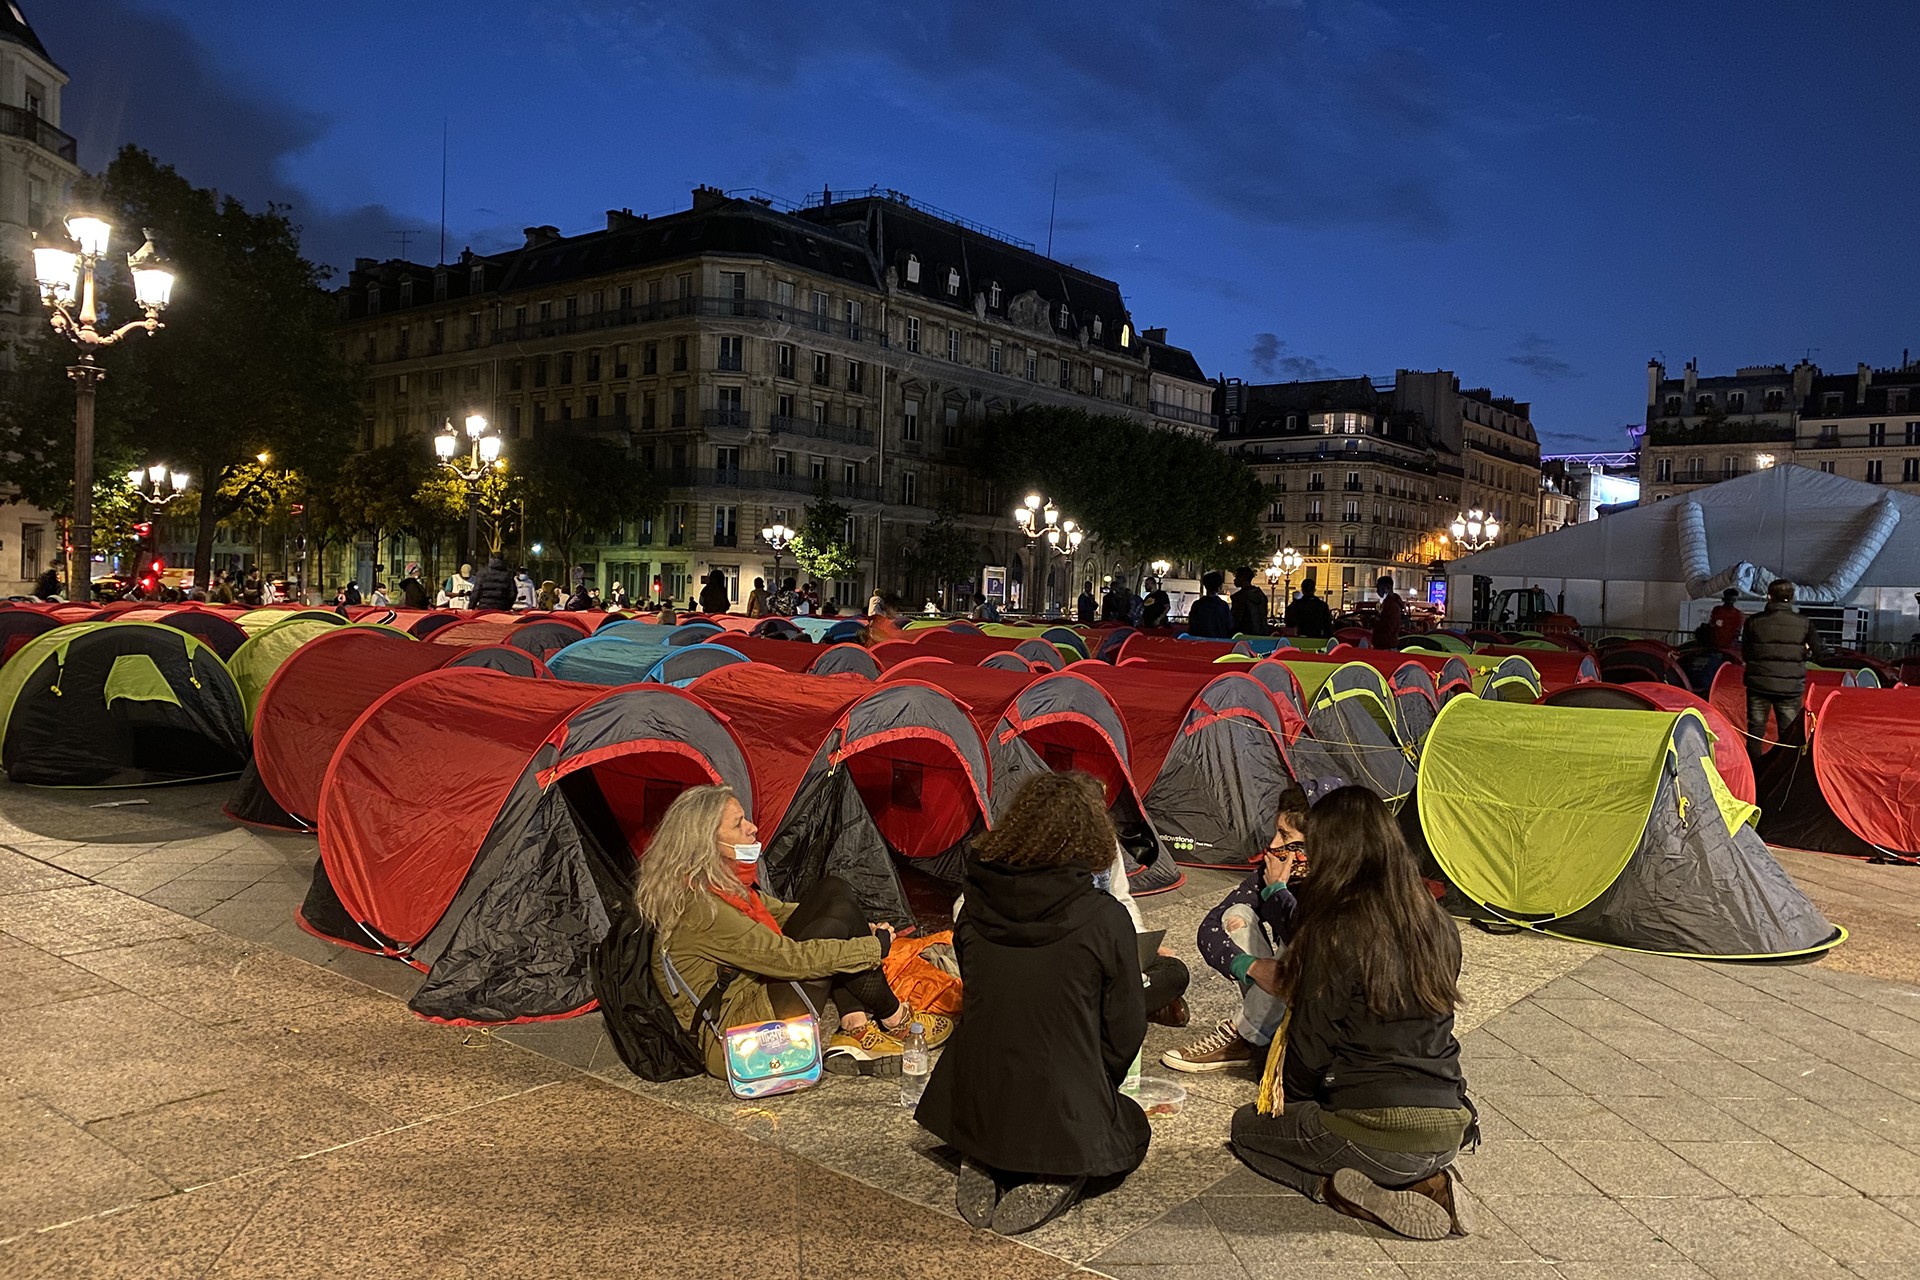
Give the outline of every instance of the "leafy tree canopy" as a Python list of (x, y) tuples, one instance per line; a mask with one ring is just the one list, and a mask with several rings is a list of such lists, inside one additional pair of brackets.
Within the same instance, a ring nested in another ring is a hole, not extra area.
[(1138, 564), (1162, 557), (1227, 568), (1227, 561), (1257, 560), (1265, 551), (1259, 520), (1268, 490), (1246, 466), (1204, 440), (1149, 427), (1133, 419), (1049, 406), (1030, 406), (990, 421), (983, 437), (979, 463), (1007, 492), (1043, 491), (1109, 549)]
[(792, 539), (790, 549), (800, 567), (809, 577), (822, 582), (851, 577), (858, 569), (858, 556), (845, 541), (845, 529), (850, 509), (834, 500), (823, 480), (814, 499), (804, 510), (801, 526)]
[(622, 446), (550, 424), (543, 434), (533, 439), (508, 443), (509, 472), (519, 477), (530, 532), (548, 544), (566, 566), (574, 565), (576, 549), (593, 533), (610, 531), (659, 512), (663, 492), (654, 473)]

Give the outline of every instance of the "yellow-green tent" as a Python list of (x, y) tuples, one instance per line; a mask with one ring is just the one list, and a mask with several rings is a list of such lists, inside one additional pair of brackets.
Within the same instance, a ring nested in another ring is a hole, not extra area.
[(1643, 951), (1726, 959), (1797, 955), (1824, 949), (1844, 938), (1786, 875), (1751, 825), (1758, 811), (1732, 796), (1712, 764), (1712, 736), (1699, 712), (1674, 713), (1553, 706), (1456, 697), (1443, 708), (1427, 738), (1419, 766), (1417, 804), (1423, 834), (1440, 869), (1464, 897), (1500, 918), (1576, 939)]

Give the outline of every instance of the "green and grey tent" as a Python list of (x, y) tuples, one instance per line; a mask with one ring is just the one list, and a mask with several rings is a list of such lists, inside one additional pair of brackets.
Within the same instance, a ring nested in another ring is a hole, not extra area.
[(116, 787), (202, 780), (239, 774), (249, 754), (242, 702), (232, 677), (213, 649), (184, 631), (155, 623), (107, 621), (68, 625), (34, 638), (0, 670), (0, 766), (13, 782), (43, 786)]
[(1393, 691), (1378, 668), (1359, 662), (1342, 663), (1288, 662), (1305, 691), (1312, 684), (1306, 718), (1310, 734), (1349, 782), (1368, 787), (1397, 811), (1414, 789), (1416, 779), (1415, 750), (1401, 737), (1402, 727)]
[(1718, 959), (1766, 959), (1817, 953), (1844, 939), (1786, 874), (1752, 826), (1759, 810), (1733, 796), (1712, 764), (1712, 737), (1701, 714), (1522, 704), (1492, 699), (1455, 698), (1441, 710), (1422, 753), (1418, 791), (1420, 824), (1437, 865), (1458, 891), (1490, 916), (1567, 938), (1645, 952)]

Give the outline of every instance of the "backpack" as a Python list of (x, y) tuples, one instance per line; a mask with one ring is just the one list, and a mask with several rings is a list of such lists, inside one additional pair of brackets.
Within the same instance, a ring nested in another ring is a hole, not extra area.
[[(654, 980), (650, 962), (657, 942), (655, 929), (631, 911), (618, 912), (606, 937), (590, 950), (589, 975), (609, 1037), (623, 1064), (639, 1078), (652, 1082), (666, 1082), (705, 1074), (705, 1058), (695, 1037), (681, 1026), (668, 1000)], [(722, 968), (719, 981), (700, 1003), (701, 1010), (711, 1010), (736, 975), (735, 971)]]

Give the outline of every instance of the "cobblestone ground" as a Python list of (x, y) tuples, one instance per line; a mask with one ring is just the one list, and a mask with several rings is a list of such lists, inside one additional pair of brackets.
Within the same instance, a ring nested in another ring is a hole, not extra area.
[[(1915, 872), (1792, 853), (1782, 860), (1855, 940), (1818, 965), (1706, 965), (1467, 931), (1462, 1045), (1488, 1142), (1459, 1166), (1482, 1212), (1473, 1238), (1414, 1244), (1340, 1218), (1240, 1169), (1223, 1148), (1227, 1114), (1255, 1091), (1251, 1073), (1180, 1079), (1192, 1091), (1182, 1114), (1157, 1121), (1149, 1162), (1126, 1184), (1018, 1243), (969, 1230), (953, 1213), (951, 1166), (899, 1108), (887, 1082), (831, 1079), (819, 1090), (746, 1108), (706, 1080), (644, 1086), (615, 1062), (596, 1016), (488, 1033), (425, 1025), (405, 1011), (412, 971), (311, 939), (290, 920), (315, 858), (311, 839), (238, 830), (218, 813), (225, 787), (147, 791), (138, 803), (100, 809), (102, 792), (0, 792), (0, 1092), (0, 1276), (510, 1276), (579, 1275), (1289, 1277), (1888, 1277), (1920, 1274), (1920, 1007)], [(1197, 872), (1183, 889), (1144, 903), (1154, 925), (1183, 940), (1231, 878)], [(1196, 977), (1196, 1029), (1229, 1007), (1226, 983)], [(1148, 1058), (1195, 1033), (1153, 1029)]]

